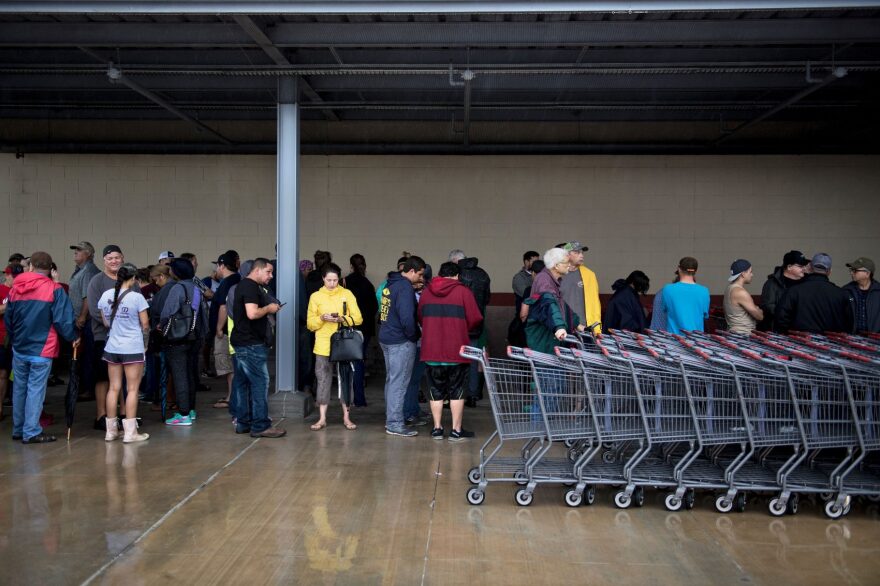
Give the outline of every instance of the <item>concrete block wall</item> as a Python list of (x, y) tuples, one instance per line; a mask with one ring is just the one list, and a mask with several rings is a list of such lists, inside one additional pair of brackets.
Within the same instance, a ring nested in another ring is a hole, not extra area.
[[(370, 277), (377, 283), (404, 249), (422, 255), (437, 268), (452, 247), (476, 256), (493, 278), (493, 290), (507, 292), (524, 249), (543, 251), (557, 242), (577, 238), (591, 247), (585, 262), (597, 272), (602, 291), (609, 292), (613, 280), (639, 268), (652, 277), (652, 291), (670, 279), (680, 256), (695, 255), (700, 261), (699, 280), (721, 294), (732, 259), (748, 257), (763, 278), (790, 248), (831, 253), (836, 262), (835, 281), (849, 280), (843, 262), (864, 255), (880, 259), (880, 156), (309, 156), (302, 158), (300, 257), (310, 257), (315, 248), (329, 249), (344, 266), (350, 253), (361, 252), (367, 257)], [(47, 249), (67, 274), (73, 269), (68, 245), (87, 238), (99, 248), (110, 241), (119, 244), (136, 265), (154, 263), (160, 250), (191, 251), (200, 257), (202, 275), (209, 260), (228, 248), (236, 248), (244, 257), (275, 256), (275, 158), (270, 156), (24, 155), (0, 154), (0, 254)]]

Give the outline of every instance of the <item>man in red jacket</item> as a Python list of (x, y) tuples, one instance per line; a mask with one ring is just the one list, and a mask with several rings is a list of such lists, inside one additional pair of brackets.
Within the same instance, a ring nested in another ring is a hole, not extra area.
[(13, 438), (27, 444), (55, 442), (54, 436), (43, 433), (39, 420), (53, 359), (58, 356), (59, 346), (62, 338), (78, 345), (79, 339), (74, 326), (74, 317), (71, 302), (61, 286), (50, 278), (52, 263), (51, 256), (45, 252), (35, 252), (30, 257), (31, 272), (25, 272), (16, 278), (9, 294), (4, 318), (8, 336), (12, 341), (14, 382), (13, 389)]
[(430, 402), (434, 425), (431, 434), (433, 439), (440, 440), (444, 439), (444, 430), (441, 424), (443, 401), (448, 397), (452, 414), (452, 428), (449, 435), (449, 441), (457, 442), (474, 437), (474, 433), (462, 428), (465, 386), (468, 380), (470, 362), (459, 355), (461, 346), (469, 344), (469, 333), (482, 323), (483, 318), (473, 294), (466, 286), (459, 282), (460, 268), (455, 262), (445, 262), (439, 269), (438, 277), (432, 280), (421, 296), (418, 308), (418, 317), (422, 327), (421, 360), (427, 363), (427, 373), (430, 386)]

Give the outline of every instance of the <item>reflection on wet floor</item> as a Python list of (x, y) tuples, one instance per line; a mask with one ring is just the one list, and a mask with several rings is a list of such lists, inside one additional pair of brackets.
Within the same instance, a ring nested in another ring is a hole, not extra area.
[[(105, 443), (100, 433), (87, 430), (89, 406), (81, 410), (72, 441), (28, 447), (9, 440), (11, 421), (0, 422), (0, 584), (163, 583), (173, 580), (189, 583), (447, 584), (464, 582), (533, 584), (874, 584), (880, 568), (880, 528), (878, 504), (856, 499), (852, 512), (838, 522), (825, 519), (819, 498), (802, 497), (798, 515), (775, 518), (766, 513), (769, 497), (750, 495), (745, 513), (717, 514), (712, 493), (698, 493), (694, 511), (669, 512), (663, 507), (664, 492), (647, 490), (644, 508), (614, 509), (611, 488), (598, 489), (594, 506), (565, 507), (562, 487), (539, 486), (529, 508), (514, 504), (515, 485), (490, 485), (483, 506), (466, 504), (467, 472), (477, 460), (480, 442), (452, 444), (427, 437), (397, 438), (382, 434), (381, 391), (369, 389), (376, 402), (354, 413), (360, 429), (347, 432), (338, 420), (319, 433), (300, 420), (285, 420), (288, 438), (262, 441), (234, 434), (223, 411), (206, 409), (192, 428), (165, 429), (147, 413), (150, 440), (141, 444)], [(492, 428), (487, 406), (465, 412), (470, 424), (484, 440)], [(61, 412), (60, 397), (51, 396), (49, 410)], [(208, 405), (215, 392), (201, 401)]]

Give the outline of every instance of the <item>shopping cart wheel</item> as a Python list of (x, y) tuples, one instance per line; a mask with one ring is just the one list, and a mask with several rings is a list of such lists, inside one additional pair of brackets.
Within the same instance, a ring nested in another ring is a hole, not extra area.
[(666, 508), (670, 511), (677, 511), (681, 509), (684, 503), (683, 499), (680, 499), (675, 496), (675, 493), (671, 493), (666, 496), (665, 500), (665, 504)]
[(734, 502), (734, 507), (737, 513), (741, 513), (745, 512), (746, 504), (746, 497), (745, 493), (741, 492), (736, 495)]
[(827, 502), (834, 498), (834, 493), (830, 492), (823, 492), (819, 494), (821, 500)]
[(786, 513), (787, 507), (783, 505), (778, 497), (772, 498), (769, 503), (769, 510), (772, 515), (777, 517), (782, 516)]
[(792, 515), (797, 514), (798, 510), (799, 502), (799, 495), (795, 493), (791, 495), (787, 504), (787, 512)]
[(583, 502), (583, 494), (579, 493), (575, 490), (572, 489), (567, 491), (564, 496), (565, 502), (567, 506), (575, 508), (580, 506)]
[(602, 457), (603, 462), (607, 464), (611, 464), (615, 462), (616, 456), (614, 452), (609, 450), (610, 451), (603, 452)]
[(472, 487), (467, 492), (467, 500), (469, 504), (474, 505), (479, 505), (483, 503), (485, 499), (485, 492), (476, 487)]
[(595, 498), (596, 492), (595, 488), (591, 486), (585, 492), (585, 502), (588, 506), (593, 504), (595, 502)]
[(568, 450), (567, 454), (568, 460), (572, 462), (576, 461), (579, 455), (578, 450), (573, 447)]
[(635, 506), (640, 507), (644, 506), (645, 498), (644, 491), (643, 487), (639, 486), (640, 487), (636, 487), (633, 493), (633, 499)]
[(468, 481), (473, 484), (479, 484), (481, 477), (478, 466), (470, 469), (467, 475)]
[(723, 494), (716, 499), (715, 504), (716, 510), (722, 513), (729, 513), (733, 508), (733, 502), (727, 498), (726, 494)]
[(695, 505), (695, 493), (694, 489), (688, 489), (685, 494), (684, 500), (685, 508), (689, 510), (693, 509)]
[(569, 439), (564, 441), (564, 446), (567, 448), (572, 448), (575, 444), (575, 440), (574, 440)]
[(514, 472), (514, 478), (518, 480), (516, 480), (516, 484), (520, 486), (524, 486), (528, 484), (528, 480), (526, 474), (521, 471)]
[(518, 505), (523, 506), (529, 506), (532, 502), (533, 498), (533, 494), (525, 489), (519, 489), (515, 494), (515, 500)]
[(626, 494), (624, 490), (615, 494), (614, 498), (614, 502), (617, 507), (623, 509), (629, 508), (632, 502), (631, 497)]
[(865, 498), (869, 501), (873, 503), (875, 503), (880, 502), (880, 495), (866, 495)]
[(838, 506), (834, 500), (826, 502), (825, 509), (825, 515), (831, 519), (838, 519), (842, 517), (845, 513), (845, 507)]

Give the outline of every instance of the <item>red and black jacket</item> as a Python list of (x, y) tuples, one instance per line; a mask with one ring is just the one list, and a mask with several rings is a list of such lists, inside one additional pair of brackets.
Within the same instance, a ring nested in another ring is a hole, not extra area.
[(418, 308), (418, 316), (422, 329), (422, 340), (420, 361), (431, 362), (465, 363), (469, 361), (459, 355), (460, 347), (470, 343), (469, 333), (482, 323), (483, 318), (473, 294), (469, 289), (457, 280), (443, 277), (435, 277), (421, 295)]

